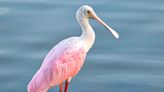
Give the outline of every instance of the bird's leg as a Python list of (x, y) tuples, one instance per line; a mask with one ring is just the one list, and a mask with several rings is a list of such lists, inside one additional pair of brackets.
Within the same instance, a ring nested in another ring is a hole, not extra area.
[(68, 87), (69, 83), (66, 79), (65, 85), (65, 89), (64, 92), (68, 92)]
[(63, 88), (63, 84), (61, 82), (60, 87), (60, 88), (59, 92), (62, 92)]
[(64, 92), (68, 92), (68, 86), (71, 80), (71, 78), (70, 78), (66, 80), (65, 84), (65, 88)]

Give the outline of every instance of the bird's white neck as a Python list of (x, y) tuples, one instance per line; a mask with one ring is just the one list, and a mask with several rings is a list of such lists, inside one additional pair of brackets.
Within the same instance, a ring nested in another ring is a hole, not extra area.
[(80, 39), (82, 39), (86, 45), (84, 46), (86, 50), (86, 51), (90, 51), (89, 50), (92, 46), (95, 40), (95, 34), (90, 24), (89, 23), (89, 19), (84, 17), (78, 20), (78, 21), (82, 29), (82, 33), (80, 37)]

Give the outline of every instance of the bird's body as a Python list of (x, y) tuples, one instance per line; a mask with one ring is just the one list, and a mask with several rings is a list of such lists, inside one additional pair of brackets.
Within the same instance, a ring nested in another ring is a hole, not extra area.
[[(51, 86), (55, 86), (60, 84), (65, 80), (69, 78), (71, 78), (77, 74), (81, 68), (85, 60), (86, 52), (85, 48), (83, 44), (84, 43), (79, 43), (81, 39), (80, 39), (76, 37), (71, 37), (71, 38), (64, 40), (58, 44), (49, 52), (40, 68), (29, 84), (29, 92), (46, 92)], [(34, 90), (36, 91), (33, 91)]]
[[(87, 6), (83, 6), (77, 11), (76, 16), (76, 17), (78, 21), (82, 28), (82, 35), (78, 37), (71, 37), (60, 42), (51, 50), (45, 58), (40, 68), (34, 76), (28, 85), (28, 92), (47, 92), (49, 88), (53, 86), (60, 85), (60, 92), (62, 92), (62, 84), (66, 79), (66, 83), (65, 92), (69, 91), (68, 90), (68, 83), (70, 82), (71, 78), (75, 76), (80, 70), (82, 66), (84, 63), (86, 55), (89, 50), (92, 46), (95, 40), (95, 34), (92, 28), (89, 23), (89, 19), (88, 21), (89, 16), (89, 14), (87, 18), (86, 15), (81, 14), (87, 9), (93, 12), (94, 14), (94, 12), (91, 7)], [(97, 17), (95, 14), (93, 17)], [(114, 34), (114, 36), (118, 36), (116, 35)], [(102, 22), (101, 20), (98, 21)], [(106, 26), (105, 23), (104, 26)]]

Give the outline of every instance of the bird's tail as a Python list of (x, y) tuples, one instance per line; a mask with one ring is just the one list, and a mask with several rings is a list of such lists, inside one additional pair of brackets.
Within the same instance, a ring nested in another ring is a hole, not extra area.
[(30, 82), (27, 87), (27, 91), (30, 92), (37, 92), (36, 84), (34, 83), (32, 83)]

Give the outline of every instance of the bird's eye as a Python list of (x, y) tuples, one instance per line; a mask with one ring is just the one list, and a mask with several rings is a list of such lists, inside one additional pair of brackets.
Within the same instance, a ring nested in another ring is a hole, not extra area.
[(87, 13), (89, 14), (90, 12), (88, 9)]

